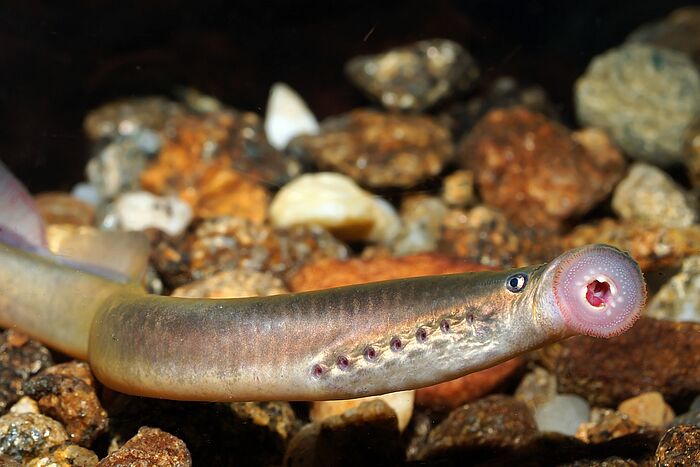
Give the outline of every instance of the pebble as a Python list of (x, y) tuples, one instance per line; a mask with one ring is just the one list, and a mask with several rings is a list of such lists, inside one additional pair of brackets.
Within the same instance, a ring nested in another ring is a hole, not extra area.
[(236, 422), (241, 425), (242, 428), (249, 424), (254, 425), (260, 439), (267, 439), (267, 441), (255, 445), (271, 446), (275, 446), (272, 452), (280, 451), (286, 443), (289, 438), (297, 431), (298, 425), (295, 414), (289, 402), (279, 401), (271, 402), (239, 402), (230, 404), (229, 407), (236, 418)]
[(136, 191), (121, 194), (114, 203), (114, 213), (118, 224), (123, 230), (132, 231), (141, 231), (151, 228), (156, 228), (172, 236), (176, 236), (182, 233), (189, 224), (193, 217), (192, 209), (188, 204), (174, 196), (162, 197), (143, 191)]
[(569, 394), (557, 394), (552, 398), (537, 407), (534, 413), (535, 420), (540, 431), (547, 431), (559, 433), (571, 436), (575, 435), (581, 423), (588, 422), (590, 415), (590, 408), (586, 400), (578, 396)]
[(512, 223), (529, 228), (559, 229), (567, 220), (583, 215), (608, 195), (623, 175), (625, 161), (618, 151), (601, 151), (594, 154), (577, 142), (566, 128), (542, 115), (531, 112), (521, 107), (492, 111), (482, 118), (460, 144), (459, 161), (462, 167), (475, 172), (477, 188), (486, 205), (501, 209)]
[(664, 434), (657, 448), (656, 455), (656, 465), (660, 467), (700, 465), (700, 427), (693, 425), (680, 425), (671, 428)]
[(24, 413), (32, 413), (36, 414), (40, 413), (39, 407), (36, 401), (29, 397), (23, 396), (15, 403), (9, 408), (9, 413), (19, 414)]
[(97, 190), (100, 198), (111, 199), (126, 191), (136, 190), (140, 189), (140, 176), (160, 146), (159, 136), (151, 135), (159, 141), (154, 146), (154, 153), (147, 152), (139, 142), (131, 138), (119, 139), (111, 142), (98, 149), (96, 154), (89, 160), (86, 166), (86, 173), (89, 184)]
[(441, 198), (446, 205), (452, 208), (465, 208), (470, 207), (476, 203), (475, 185), (473, 172), (466, 170), (458, 170), (444, 177), (441, 194)]
[(610, 407), (616, 406), (624, 400), (649, 391), (658, 391), (670, 405), (687, 403), (693, 395), (700, 392), (700, 349), (700, 323), (677, 323), (642, 317), (631, 329), (619, 336), (605, 340), (582, 336), (577, 336), (561, 342), (550, 350), (555, 356), (547, 364), (557, 377), (559, 391), (563, 393), (574, 393), (586, 398), (591, 405)]
[(687, 227), (695, 223), (698, 219), (697, 208), (695, 200), (665, 172), (649, 164), (639, 162), (632, 165), (627, 175), (615, 188), (612, 199), (612, 208), (619, 217), (625, 220), (633, 220), (643, 224), (661, 227)]
[(289, 142), (288, 151), (297, 158), (314, 160), (321, 170), (339, 172), (352, 178), (361, 185), (373, 188), (409, 188), (439, 174), (446, 163), (452, 159), (454, 152), (450, 131), (435, 119), (428, 116), (385, 113), (370, 109), (357, 109), (345, 114), (328, 118), (323, 121), (318, 135), (302, 135)]
[(92, 451), (83, 447), (71, 444), (64, 444), (50, 449), (49, 453), (39, 457), (35, 457), (25, 464), (26, 467), (97, 467), (99, 460), (98, 456)]
[(651, 391), (640, 394), (621, 402), (618, 408), (619, 411), (628, 415), (632, 421), (640, 425), (647, 425), (662, 428), (668, 425), (672, 421), (675, 416), (673, 409), (665, 402), (662, 394), (656, 391)]
[(89, 447), (95, 439), (106, 431), (108, 423), (107, 415), (98, 398), (91, 377), (86, 381), (85, 374), (89, 369), (86, 363), (74, 361), (58, 365), (32, 378), (23, 384), (23, 392), (36, 400), (42, 413), (61, 422), (65, 428), (69, 441), (84, 447)]
[(643, 271), (658, 270), (671, 267), (679, 267), (684, 259), (700, 251), (700, 226), (694, 225), (683, 228), (656, 227), (628, 221), (620, 221), (607, 218), (588, 224), (581, 224), (561, 239), (561, 249), (570, 249), (592, 243), (606, 243), (628, 252), (639, 264)]
[(46, 224), (93, 225), (95, 217), (95, 211), (92, 206), (70, 195), (60, 192), (40, 193), (33, 198), (41, 216)]
[(676, 274), (667, 282), (661, 288), (653, 297), (647, 305), (644, 311), (645, 316), (676, 321), (688, 321), (700, 323), (700, 255), (687, 257), (682, 264), (681, 271)]
[(606, 442), (614, 439), (628, 436), (632, 434), (643, 432), (646, 428), (631, 420), (627, 414), (614, 410), (603, 408), (593, 408), (590, 417), (590, 422), (582, 423), (576, 433), (577, 438), (587, 443), (596, 444)]
[(358, 56), (347, 62), (345, 72), (353, 83), (390, 110), (402, 110), (421, 111), (459, 91), (469, 88), (479, 75), (479, 70), (475, 61), (466, 50), (457, 43), (447, 39), (432, 39), (420, 41), (406, 46), (394, 48), (377, 55)]
[(471, 462), (475, 462), (485, 454), (493, 456), (493, 451), (519, 448), (531, 442), (537, 432), (536, 422), (525, 404), (511, 397), (503, 395), (492, 395), (461, 407), (454, 410), (430, 432), (423, 447), (419, 451), (413, 461), (423, 461), (446, 458), (453, 459), (464, 459), (466, 454)]
[(284, 186), (277, 194), (270, 205), (270, 220), (273, 225), (280, 228), (303, 225), (320, 225), (342, 240), (353, 240), (376, 241), (387, 243), (394, 239), (400, 230), (400, 219), (391, 205), (361, 188), (349, 177), (331, 172), (302, 175)]
[(180, 104), (157, 96), (123, 99), (110, 102), (89, 112), (84, 121), (84, 128), (88, 137), (94, 141), (102, 139), (117, 139), (121, 137), (130, 137), (148, 130), (157, 132), (164, 128), (170, 119), (183, 114), (184, 110)]
[(541, 367), (537, 366), (530, 372), (525, 375), (516, 389), (514, 394), (515, 398), (524, 402), (533, 412), (540, 406), (554, 398), (557, 394), (557, 383), (556, 378), (552, 373)]
[(443, 219), (449, 209), (439, 197), (420, 195), (410, 195), (403, 199), (400, 214), (402, 227), (397, 237), (390, 245), (393, 252), (396, 256), (434, 251), (437, 247)]
[(202, 298), (238, 298), (275, 295), (289, 293), (283, 281), (268, 271), (262, 272), (243, 269), (234, 269), (220, 272), (204, 279), (187, 284), (177, 288), (170, 295), (175, 297)]
[(364, 403), (378, 399), (384, 402), (395, 412), (397, 419), (399, 431), (403, 432), (406, 428), (412, 417), (415, 397), (415, 390), (409, 390), (407, 391), (395, 392), (377, 396), (372, 396), (346, 400), (318, 401), (313, 402), (311, 408), (309, 415), (312, 422), (321, 422), (329, 417), (339, 415), (357, 407)]
[(94, 208), (100, 205), (103, 201), (102, 196), (99, 191), (98, 188), (91, 184), (86, 182), (78, 182), (72, 189), (70, 195), (73, 197)]
[(178, 438), (157, 428), (144, 427), (139, 430), (137, 434), (117, 450), (111, 453), (99, 462), (98, 467), (144, 466), (163, 467), (188, 467), (192, 465), (192, 460), (189, 452), (184, 442)]
[(53, 364), (53, 360), (47, 348), (18, 331), (6, 330), (0, 334), (0, 413), (6, 412), (10, 406), (22, 396), (22, 385), (27, 380)]
[(291, 139), (302, 134), (316, 134), (319, 130), (319, 123), (300, 95), (285, 83), (276, 83), (272, 86), (268, 99), (264, 125), (267, 138), (271, 145), (278, 150), (283, 150)]
[(17, 461), (25, 461), (48, 452), (50, 448), (64, 444), (69, 438), (60, 423), (44, 415), (30, 413), (14, 414), (10, 413), (0, 417), (0, 454), (8, 455)]
[(575, 88), (575, 101), (578, 118), (584, 125), (599, 127), (609, 131), (616, 143), (630, 156), (639, 160), (663, 166), (682, 161), (684, 157), (685, 134), (694, 119), (700, 112), (700, 75), (690, 60), (682, 53), (649, 45), (627, 43), (594, 58), (586, 72), (577, 82)]

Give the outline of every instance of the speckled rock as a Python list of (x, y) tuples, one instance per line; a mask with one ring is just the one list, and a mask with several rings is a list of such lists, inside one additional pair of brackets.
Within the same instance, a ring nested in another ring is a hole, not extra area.
[(552, 398), (537, 407), (534, 413), (535, 420), (540, 431), (555, 432), (571, 436), (575, 435), (580, 425), (588, 421), (590, 414), (590, 408), (587, 402), (582, 398), (578, 396), (569, 394), (557, 394)]
[(540, 114), (533, 113), (521, 107), (490, 111), (460, 143), (459, 156), (461, 165), (475, 173), (477, 186), (485, 203), (502, 210), (511, 221), (519, 225), (529, 227), (557, 229), (565, 221), (588, 212), (594, 205), (606, 197), (623, 174), (624, 160), (621, 154), (615, 151), (591, 152), (574, 140), (566, 128)]
[(99, 459), (97, 455), (91, 450), (72, 444), (64, 444), (66, 445), (57, 446), (51, 449), (48, 454), (39, 457), (35, 457), (25, 464), (26, 467), (94, 467), (98, 465)]
[(416, 393), (416, 404), (435, 410), (452, 410), (468, 402), (476, 400), (501, 388), (505, 387), (518, 373), (523, 364), (523, 359), (516, 357), (498, 365), (460, 377), (453, 380), (418, 389)]
[(481, 205), (466, 211), (454, 209), (447, 213), (443, 221), (442, 232), (438, 247), (438, 251), (472, 262), (498, 268), (517, 267), (547, 261), (560, 253), (559, 240), (546, 230), (521, 228), (513, 226), (501, 211)]
[(346, 64), (345, 71), (352, 82), (390, 110), (423, 110), (457, 91), (466, 89), (475, 81), (479, 74), (477, 65), (473, 58), (457, 43), (447, 39), (431, 39), (417, 42), (406, 46), (398, 47), (377, 55), (359, 56), (352, 59)]
[(532, 371), (525, 375), (516, 389), (514, 394), (515, 398), (525, 403), (533, 412), (539, 406), (553, 398), (556, 394), (557, 382), (553, 374), (541, 367), (537, 366)]
[(0, 417), (0, 454), (5, 454), (18, 461), (25, 461), (48, 452), (50, 448), (64, 444), (68, 438), (67, 434), (59, 422), (40, 414), (25, 413), (21, 414), (7, 414)]
[(583, 124), (603, 128), (609, 131), (616, 143), (628, 154), (637, 159), (661, 165), (682, 161), (687, 129), (700, 112), (700, 75), (689, 58), (681, 53), (648, 45), (628, 43), (594, 58), (586, 72), (576, 83), (575, 92), (576, 109), (579, 119)]
[(105, 432), (108, 424), (107, 414), (97, 397), (91, 375), (88, 381), (85, 380), (85, 373), (90, 370), (85, 362), (73, 362), (57, 365), (59, 368), (52, 371), (47, 371), (32, 378), (23, 385), (24, 393), (36, 400), (42, 413), (62, 422), (69, 437), (69, 441), (84, 447), (89, 447), (98, 436)]
[(576, 437), (587, 443), (602, 443), (614, 439), (642, 432), (645, 428), (631, 420), (627, 414), (609, 409), (594, 408), (591, 412), (591, 418), (590, 422), (581, 424), (576, 434)]
[(237, 298), (275, 295), (289, 293), (281, 279), (268, 272), (262, 272), (243, 269), (237, 269), (218, 273), (204, 279), (179, 287), (172, 292), (170, 296), (193, 298)]
[(613, 210), (623, 219), (637, 221), (643, 224), (661, 227), (688, 227), (697, 221), (698, 217), (695, 199), (680, 186), (665, 172), (653, 166), (643, 163), (634, 163), (626, 176), (617, 186), (614, 191), (612, 201)]
[(95, 151), (96, 153), (88, 162), (86, 166), (86, 173), (90, 186), (94, 187), (101, 199), (111, 199), (126, 191), (139, 189), (141, 173), (152, 159), (160, 148), (161, 140), (159, 134), (149, 131), (135, 138), (120, 138), (97, 147)]
[(474, 183), (474, 175), (471, 171), (465, 170), (458, 170), (444, 177), (441, 195), (442, 201), (450, 207), (457, 208), (465, 208), (477, 203), (476, 199)]
[(113, 101), (91, 111), (86, 117), (84, 123), (84, 128), (88, 137), (93, 140), (108, 139), (116, 139), (122, 137), (131, 137), (136, 134), (149, 130), (156, 132), (164, 128), (169, 120), (184, 113), (183, 107), (179, 104), (157, 96), (134, 98)]
[(114, 220), (107, 223), (118, 225), (122, 230), (133, 231), (141, 231), (150, 228), (155, 228), (163, 231), (170, 235), (175, 236), (181, 234), (189, 224), (192, 218), (192, 208), (186, 203), (174, 196), (160, 197), (144, 191), (135, 191), (121, 194), (114, 202)]
[(238, 423), (255, 425), (257, 429), (269, 432), (269, 436), (275, 437), (274, 442), (269, 441), (268, 445), (275, 444), (280, 449), (298, 428), (295, 413), (288, 402), (279, 401), (277, 402), (240, 402), (230, 404), (231, 411), (238, 418)]
[(654, 427), (665, 427), (672, 421), (675, 416), (673, 409), (664, 401), (662, 394), (655, 391), (646, 392), (621, 402), (618, 408), (619, 411), (628, 415), (633, 422), (642, 425), (648, 425)]
[(436, 120), (427, 116), (391, 114), (368, 109), (358, 109), (342, 115), (326, 119), (322, 122), (319, 135), (300, 136), (290, 141), (287, 151), (304, 159), (303, 153), (309, 154), (322, 170), (336, 171), (351, 177), (359, 183), (373, 188), (396, 187), (410, 187), (440, 173), (443, 167), (453, 156), (454, 151), (450, 131)]
[(666, 319), (676, 321), (691, 321), (700, 323), (700, 255), (689, 257), (683, 261), (681, 271), (664, 284), (647, 305), (644, 311), (644, 315), (659, 319)]
[(412, 416), (415, 398), (415, 390), (409, 390), (375, 396), (371, 396), (353, 399), (345, 400), (317, 401), (313, 402), (309, 415), (311, 422), (321, 422), (330, 417), (340, 415), (359, 406), (364, 403), (379, 399), (386, 403), (396, 414), (399, 431), (403, 432), (408, 424)]
[(562, 464), (557, 467), (638, 467), (640, 464), (631, 459), (624, 459), (617, 456), (614, 456), (599, 460), (579, 460), (572, 463)]
[(700, 226), (695, 225), (684, 228), (653, 227), (633, 222), (622, 222), (607, 218), (591, 224), (581, 224), (562, 238), (561, 248), (568, 249), (592, 243), (606, 243), (628, 252), (639, 264), (642, 269), (646, 271), (656, 270), (668, 267), (679, 267), (686, 257), (697, 254), (700, 249)]
[(9, 407), (23, 395), (22, 390), (23, 383), (33, 376), (52, 365), (53, 361), (50, 353), (47, 348), (17, 331), (8, 330), (0, 333), (0, 413), (6, 412)]
[(134, 466), (175, 467), (188, 467), (192, 465), (192, 460), (189, 452), (184, 442), (178, 438), (157, 428), (142, 427), (137, 434), (117, 450), (111, 453), (99, 462), (99, 467), (120, 467), (125, 465)]
[(398, 215), (388, 202), (362, 189), (349, 177), (334, 172), (322, 172), (302, 175), (284, 186), (276, 195), (270, 207), (270, 220), (274, 226), (284, 228), (301, 225), (318, 225), (325, 228), (339, 238), (346, 240), (370, 241), (388, 243), (396, 237), (401, 226)]
[(558, 391), (578, 394), (586, 398), (593, 405), (612, 407), (642, 392), (659, 391), (670, 405), (687, 403), (693, 395), (700, 392), (700, 350), (700, 323), (677, 323), (642, 317), (631, 329), (619, 336), (605, 340), (579, 336), (563, 341), (550, 349), (554, 356), (549, 362), (558, 379)]
[(696, 6), (687, 6), (675, 10), (662, 20), (641, 26), (628, 36), (627, 41), (654, 45), (663, 48), (675, 50), (686, 54), (700, 68), (700, 9)]
[(692, 425), (679, 425), (668, 430), (661, 439), (656, 452), (656, 465), (660, 467), (677, 467), (695, 465), (700, 465), (700, 427)]
[(400, 212), (402, 227), (397, 237), (391, 244), (392, 252), (399, 256), (403, 255), (434, 251), (437, 247), (443, 220), (448, 211), (447, 207), (440, 198), (422, 195), (413, 195), (405, 198), (402, 203)]
[(94, 221), (95, 215), (94, 208), (88, 204), (70, 195), (60, 192), (48, 192), (36, 195), (34, 199), (37, 208), (46, 224), (62, 224), (85, 225), (92, 225)]

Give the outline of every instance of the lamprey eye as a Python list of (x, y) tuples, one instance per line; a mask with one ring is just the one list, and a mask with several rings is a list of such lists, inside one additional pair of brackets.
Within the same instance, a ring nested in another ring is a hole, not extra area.
[(528, 275), (521, 273), (517, 273), (508, 277), (506, 281), (506, 287), (510, 292), (517, 293), (522, 291), (525, 287), (527, 283)]

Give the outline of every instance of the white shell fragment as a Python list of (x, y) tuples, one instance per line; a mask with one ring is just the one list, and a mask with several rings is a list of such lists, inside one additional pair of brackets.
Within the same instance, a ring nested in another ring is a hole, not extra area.
[(372, 396), (346, 400), (320, 401), (313, 402), (310, 414), (310, 419), (314, 422), (319, 422), (329, 417), (341, 414), (360, 405), (362, 403), (376, 399), (381, 399), (394, 410), (397, 415), (399, 431), (404, 431), (412, 416), (415, 397), (415, 390), (409, 390), (376, 396)]
[(188, 204), (176, 197), (160, 197), (144, 191), (123, 193), (114, 203), (115, 214), (121, 229), (129, 231), (140, 231), (149, 228), (156, 228), (172, 236), (179, 235), (189, 224), (192, 218), (192, 209)]
[(273, 200), (270, 207), (270, 217), (274, 226), (283, 228), (299, 225), (321, 225), (339, 238), (349, 240), (388, 242), (396, 236), (400, 229), (400, 221), (397, 213), (389, 203), (360, 188), (350, 177), (336, 173), (322, 172), (314, 174), (305, 174), (291, 181), (280, 190)]
[(269, 95), (264, 126), (267, 138), (271, 145), (278, 150), (283, 150), (291, 139), (301, 134), (316, 134), (319, 130), (319, 123), (300, 95), (287, 85), (283, 83), (275, 83), (272, 87)]

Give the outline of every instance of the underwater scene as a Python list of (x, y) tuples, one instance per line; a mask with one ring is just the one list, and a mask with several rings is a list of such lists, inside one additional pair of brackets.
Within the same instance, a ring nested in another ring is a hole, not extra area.
[(0, 144), (0, 466), (144, 466), (700, 466), (700, 5), (688, 1), (556, 2), (552, 0), (332, 2), (127, 2), (82, 0), (66, 6), (35, 2), (1, 5)]

